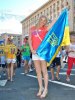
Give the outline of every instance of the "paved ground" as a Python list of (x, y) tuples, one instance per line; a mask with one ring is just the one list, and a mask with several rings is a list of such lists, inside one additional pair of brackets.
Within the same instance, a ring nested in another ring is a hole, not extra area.
[[(22, 68), (18, 68), (16, 71), (16, 74), (14, 78), (14, 82), (10, 82), (6, 80), (6, 76), (3, 75), (3, 73), (0, 79), (0, 100), (39, 100), (41, 99), (37, 97), (36, 94), (38, 90), (38, 84), (37, 82), (35, 70), (34, 71), (29, 73), (26, 75), (23, 74), (23, 66)], [(61, 80), (60, 81), (54, 80), (56, 81), (52, 81), (50, 80), (51, 78), (50, 72), (48, 69), (49, 78), (49, 87), (48, 96), (44, 99), (42, 100), (75, 100), (75, 68), (73, 68), (71, 75), (71, 82), (69, 83), (66, 82), (66, 75), (65, 70), (66, 72), (66, 67), (62, 69), (61, 68), (60, 76)]]

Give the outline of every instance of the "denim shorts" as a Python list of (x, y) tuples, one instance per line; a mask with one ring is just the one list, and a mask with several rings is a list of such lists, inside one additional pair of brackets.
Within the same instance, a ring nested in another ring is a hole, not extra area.
[(30, 56), (22, 56), (22, 60), (28, 60), (29, 61), (30, 60)]
[(50, 68), (53, 68), (57, 66), (61, 66), (61, 64), (60, 57), (56, 57), (52, 62), (50, 66)]

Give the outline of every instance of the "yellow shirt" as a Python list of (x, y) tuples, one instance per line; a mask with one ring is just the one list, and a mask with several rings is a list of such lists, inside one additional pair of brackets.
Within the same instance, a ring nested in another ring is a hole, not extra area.
[(12, 59), (16, 58), (17, 49), (15, 45), (13, 44), (7, 44), (5, 47), (6, 58)]
[(1, 46), (0, 47), (0, 56), (4, 56), (5, 55), (4, 48), (6, 46), (3, 45)]

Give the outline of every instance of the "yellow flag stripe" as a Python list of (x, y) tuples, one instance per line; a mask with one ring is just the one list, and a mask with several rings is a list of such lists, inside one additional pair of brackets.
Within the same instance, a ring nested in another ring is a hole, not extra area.
[(70, 37), (69, 26), (66, 26), (65, 29), (63, 38), (61, 46), (69, 45), (70, 43)]

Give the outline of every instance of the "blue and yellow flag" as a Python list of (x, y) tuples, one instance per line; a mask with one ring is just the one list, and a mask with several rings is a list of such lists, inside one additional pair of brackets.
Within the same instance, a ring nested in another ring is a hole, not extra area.
[(50, 30), (49, 30), (44, 39), (36, 51), (38, 55), (42, 58), (46, 60), (46, 61), (51, 63), (56, 56), (58, 52), (60, 49), (61, 45), (64, 46), (65, 45), (69, 45), (70, 43), (69, 29), (68, 20), (68, 10), (66, 9), (64, 10), (63, 10), (57, 21), (55, 23)]

